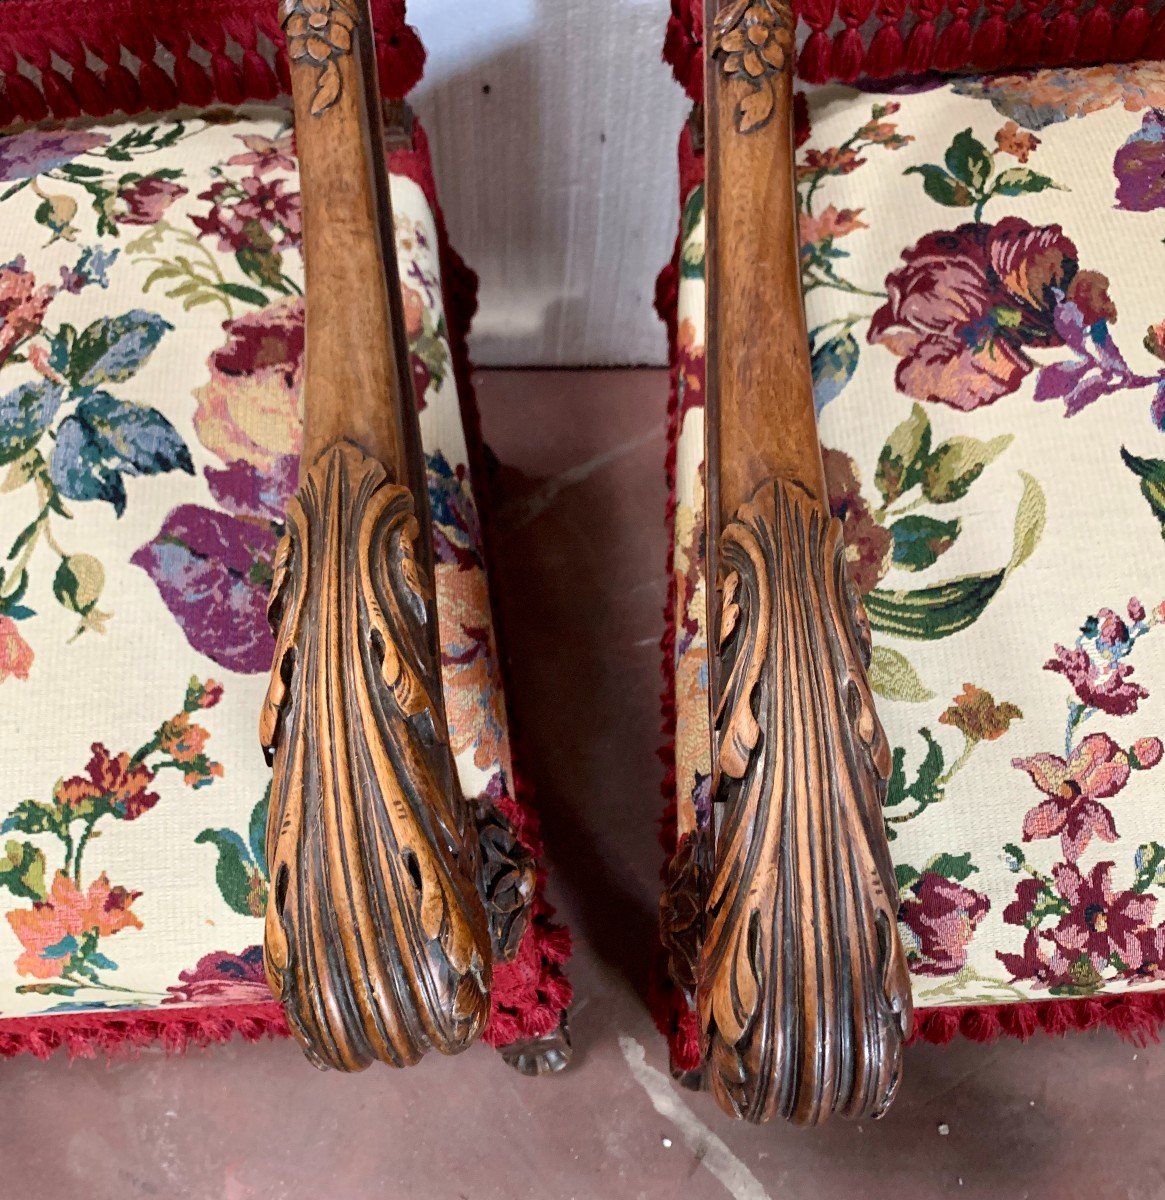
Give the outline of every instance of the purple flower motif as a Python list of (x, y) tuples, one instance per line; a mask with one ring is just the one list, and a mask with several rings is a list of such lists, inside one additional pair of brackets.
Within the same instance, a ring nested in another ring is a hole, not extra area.
[(275, 459), (271, 469), (264, 470), (249, 462), (238, 460), (225, 469), (206, 468), (205, 475), (212, 496), (227, 511), (240, 517), (251, 517), (274, 522), (282, 522), (288, 502), (297, 485), (299, 460), (297, 455), (285, 455)]
[[(268, 670), (275, 645), (265, 616), (278, 533), (272, 522), (222, 512), (187, 503), (170, 511), (157, 535), (133, 554), (131, 561), (149, 574), (192, 647), (222, 667), (244, 674)], [(220, 472), (213, 484), (220, 499), (231, 493), (222, 478), (231, 472)], [(241, 495), (245, 490), (241, 485), (235, 490)]]
[(1143, 116), (1141, 129), (1134, 133), (1117, 151), (1112, 168), (1117, 180), (1116, 198), (1118, 207), (1126, 210), (1144, 212), (1165, 207), (1165, 112), (1159, 109), (1152, 109)]
[(0, 181), (27, 179), (64, 165), (80, 155), (106, 144), (109, 140), (106, 134), (84, 131), (31, 131), (0, 138)]

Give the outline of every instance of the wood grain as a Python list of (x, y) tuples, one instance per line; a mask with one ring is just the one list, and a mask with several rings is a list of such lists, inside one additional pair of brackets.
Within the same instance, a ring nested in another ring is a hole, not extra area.
[(780, 1115), (798, 1123), (817, 1123), (834, 1111), (853, 1117), (881, 1114), (893, 1099), (911, 1021), (910, 982), (896, 924), (898, 897), (880, 811), (891, 757), (866, 681), (870, 645), (864, 611), (847, 578), (840, 523), (829, 514), (813, 401), (811, 366), (800, 288), (792, 129), (793, 16), (785, 0), (711, 0), (706, 10), (706, 134), (708, 318), (707, 448), (709, 589), (710, 670), (713, 734), (713, 862), (695, 991), (709, 1086), (726, 1112), (756, 1122)]
[[(441, 687), (428, 494), (405, 334), (367, 0), (282, 0), (289, 50), (300, 166), (307, 298), (304, 436), (299, 491), (290, 504), (269, 603), (277, 650), (261, 718), (261, 739), (274, 769), (267, 837), (272, 883), (264, 928), (267, 976), (309, 1058), (318, 1065), (357, 1071), (377, 1059), (398, 1066), (413, 1064), (429, 1049), (456, 1054), (478, 1037), (488, 1020), (494, 946), (479, 887), (489, 887), (498, 958), (513, 954), (528, 916), (534, 866), (504, 824), (474, 812), (462, 796), (448, 740)], [(479, 824), (487, 834), (488, 856), (482, 857)]]

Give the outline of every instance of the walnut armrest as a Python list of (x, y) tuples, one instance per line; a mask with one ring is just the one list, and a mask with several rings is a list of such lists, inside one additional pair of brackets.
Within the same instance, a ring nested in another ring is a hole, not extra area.
[(793, 17), (786, 0), (709, 0), (706, 11), (705, 143), (708, 217), (708, 506), (710, 670), (713, 730), (713, 830), (695, 986), (709, 1086), (727, 1112), (758, 1122), (778, 1114), (799, 1123), (816, 1123), (835, 1111), (856, 1117), (884, 1112), (897, 1089), (902, 1044), (911, 1026), (910, 983), (896, 925), (898, 897), (880, 811), (891, 755), (868, 688), (869, 635), (863, 607), (847, 576), (840, 523), (830, 515), (814, 414), (811, 371), (799, 277), (792, 127)]
[(447, 735), (441, 686), (428, 496), (402, 310), (367, 0), (281, 0), (291, 68), (302, 199), (306, 285), (305, 423), (299, 490), (289, 507), (269, 603), (277, 647), (259, 733), (274, 770), (267, 840), (272, 882), (264, 932), (267, 976), (309, 1058), (318, 1065), (356, 1071), (378, 1059), (399, 1067), (415, 1063), (429, 1048), (455, 1054), (481, 1034), (489, 1015), (492, 962), (513, 953), (525, 925), (534, 869), (528, 855), (517, 863), (515, 888), (484, 903), (492, 862), (511, 848), (495, 814), (476, 814), (461, 793)]

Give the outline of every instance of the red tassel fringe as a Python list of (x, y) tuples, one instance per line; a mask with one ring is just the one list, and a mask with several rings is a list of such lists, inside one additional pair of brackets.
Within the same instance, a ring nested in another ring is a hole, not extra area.
[[(270, 99), (288, 90), (288, 68), (275, 0), (4, 0), (0, 5), (0, 127), (13, 123), (169, 110), (179, 105), (236, 104)], [(376, 55), (381, 88), (387, 98), (403, 98), (421, 78), (425, 55), (415, 31), (405, 23), (404, 0), (372, 0)]]
[[(239, 1036), (247, 1040), (290, 1036), (280, 1005), (271, 1003), (57, 1015), (0, 1019), (0, 1058), (28, 1052), (44, 1059), (60, 1048), (73, 1057), (120, 1056), (157, 1042), (172, 1054)], [(499, 1049), (517, 1040), (541, 1036), (557, 1028), (573, 994), (563, 969), (571, 954), (570, 931), (552, 920), (554, 911), (544, 898), (546, 874), (539, 866), (532, 920), (513, 962), (495, 967), (491, 1015), (482, 1040)], [(475, 491), (482, 516), (487, 565), (489, 561), (488, 482), (468, 355), (467, 334), (477, 306), (477, 277), (451, 247), (437, 200), (425, 131), (417, 123), (411, 148), (389, 154), (390, 172), (412, 179), (423, 191), (435, 216), (448, 333)], [(515, 765), (514, 796), (499, 797), (496, 803), (540, 864), (543, 859), (543, 848), (530, 785)], [(504, 671), (501, 631), (496, 630), (497, 644)]]
[(72, 1058), (95, 1058), (101, 1052), (111, 1058), (132, 1055), (145, 1046), (160, 1043), (168, 1053), (184, 1053), (189, 1047), (225, 1042), (236, 1036), (254, 1043), (264, 1037), (286, 1037), (289, 1033), (281, 1007), (273, 1001), (265, 1004), (234, 1005), (55, 1015), (6, 1019), (0, 1023), (0, 1057), (9, 1058), (26, 1052), (44, 1060), (61, 1048)]
[[(1156, 59), (1165, 55), (1165, 0), (854, 0), (793, 0), (798, 19), (807, 29), (798, 61), (799, 78), (814, 84), (882, 79), (930, 72), (982, 72)], [(673, 0), (662, 55), (691, 99), (700, 101), (703, 91), (703, 0)]]
[[(1059, 1035), (1105, 1027), (1136, 1046), (1158, 1041), (1165, 1022), (1165, 990), (1081, 998), (1054, 999), (1009, 1004), (916, 1009), (911, 1043), (922, 1042), (945, 1045), (959, 1035), (975, 1042), (992, 1042), (1003, 1036), (1024, 1040), (1040, 1032)], [(668, 332), (671, 373), (668, 414), (668, 446), (665, 471), (669, 497), (666, 510), (668, 591), (661, 642), (661, 702), (663, 743), (659, 753), (665, 772), (661, 789), (665, 806), (660, 822), (660, 840), (669, 862), (676, 850), (676, 786), (674, 742), (676, 725), (674, 656), (675, 634), (674, 538), (676, 499), (675, 466), (679, 427), (676, 337), (680, 245), (677, 240), (675, 254), (657, 278), (655, 307)], [(668, 1042), (673, 1070), (689, 1072), (702, 1065), (697, 1017), (683, 993), (668, 977), (664, 950), (659, 945), (655, 956), (648, 1000), (655, 1023)], [(680, 205), (685, 202), (692, 189), (703, 180), (704, 158), (694, 150), (686, 124), (679, 143)], [(666, 877), (666, 861), (660, 877)]]

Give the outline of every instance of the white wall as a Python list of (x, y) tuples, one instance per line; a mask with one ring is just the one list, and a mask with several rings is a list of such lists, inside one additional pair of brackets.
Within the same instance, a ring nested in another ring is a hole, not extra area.
[(651, 306), (655, 276), (671, 252), (677, 217), (675, 146), (688, 103), (660, 59), (668, 0), (408, 0), (409, 19), (418, 29), (429, 52), (425, 77), (412, 100), (430, 135), (439, 192), (455, 246), (481, 276), (481, 304), (470, 349), (478, 365), (577, 365), (663, 363), (665, 356), (664, 334)]

